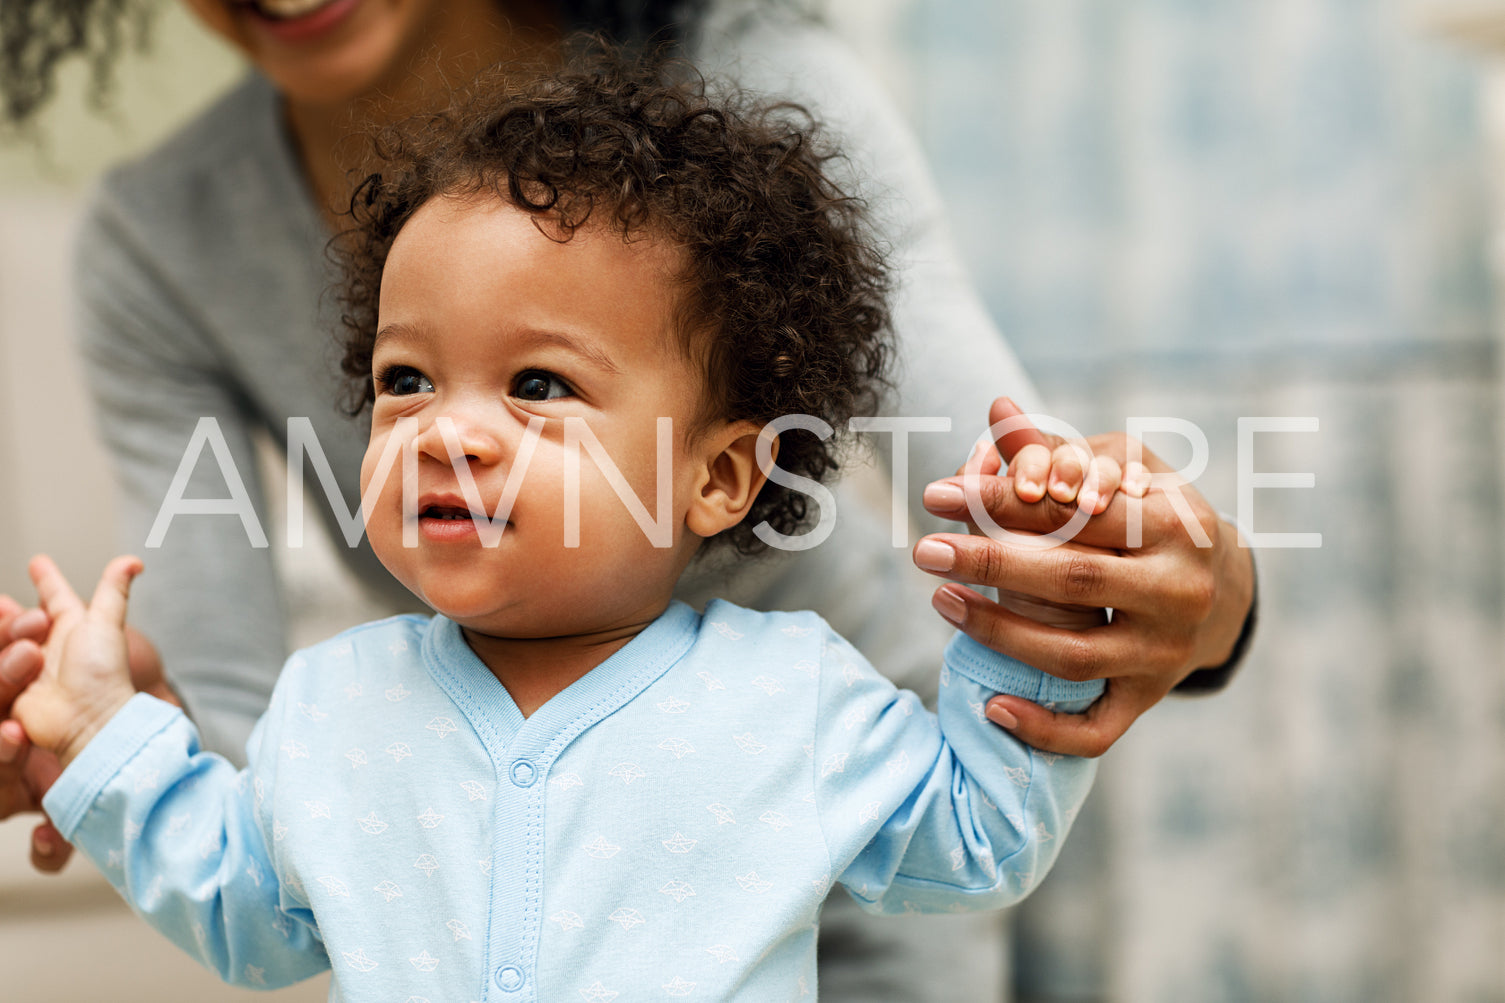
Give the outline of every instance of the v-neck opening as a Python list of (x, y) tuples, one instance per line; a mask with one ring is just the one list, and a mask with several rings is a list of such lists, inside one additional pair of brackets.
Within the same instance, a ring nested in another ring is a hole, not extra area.
[(504, 686), (468, 645), (458, 624), (443, 616), (434, 617), (423, 640), (424, 662), (431, 675), (467, 717), (494, 758), (510, 760), (523, 755), (550, 761), (579, 734), (629, 701), (689, 651), (698, 627), (700, 615), (683, 602), (676, 601), (632, 640), (525, 718)]

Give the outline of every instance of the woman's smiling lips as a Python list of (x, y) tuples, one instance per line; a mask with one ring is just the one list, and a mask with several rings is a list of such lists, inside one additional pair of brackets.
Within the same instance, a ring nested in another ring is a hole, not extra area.
[(238, 0), (236, 6), (250, 15), (250, 19), (261, 29), (283, 41), (300, 41), (313, 38), (330, 30), (342, 21), (360, 4), (362, 0)]

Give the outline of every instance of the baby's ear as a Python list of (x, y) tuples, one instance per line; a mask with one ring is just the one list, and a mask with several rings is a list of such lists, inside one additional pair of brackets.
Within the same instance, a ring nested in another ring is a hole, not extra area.
[[(749, 421), (739, 421), (710, 432), (703, 441), (704, 447), (698, 454), (702, 459), (697, 488), (686, 517), (686, 524), (690, 531), (703, 538), (712, 537), (740, 523), (747, 515), (767, 476), (757, 463), (757, 444), (760, 426)], [(772, 456), (776, 457), (778, 442), (776, 438), (772, 443)]]

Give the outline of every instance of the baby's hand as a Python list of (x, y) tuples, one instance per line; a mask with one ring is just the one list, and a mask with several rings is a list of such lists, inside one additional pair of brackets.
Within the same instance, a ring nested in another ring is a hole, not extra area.
[(1052, 450), (1044, 445), (1035, 443), (1024, 446), (1015, 454), (1008, 471), (1013, 480), (1015, 493), (1021, 500), (1032, 503), (1042, 500), (1047, 492), (1054, 501), (1065, 504), (1075, 501), (1080, 508), (1093, 516), (1107, 510), (1116, 491), (1142, 498), (1150, 485), (1150, 472), (1140, 463), (1129, 463), (1126, 471), (1111, 457), (1096, 455), (1084, 466), (1088, 451), (1081, 443), (1062, 442)]
[(125, 624), (129, 585), (143, 567), (136, 557), (116, 557), (106, 568), (90, 603), (86, 607), (49, 557), (37, 556), (28, 569), (52, 626), (44, 648), (44, 662), (40, 674), (13, 704), (13, 714), (26, 731), (31, 743), (55, 752), (65, 768), (135, 692), (131, 682)]
[[(1127, 475), (1112, 456), (1089, 455), (1085, 443), (1058, 440), (1054, 449), (1037, 442), (1019, 446), (1007, 471), (1017, 498), (1031, 504), (1040, 502), (1047, 494), (1059, 504), (1073, 503), (1092, 516), (1107, 510), (1116, 491), (1142, 498), (1150, 483), (1149, 471), (1138, 463), (1130, 463)], [(1072, 630), (1087, 630), (1108, 623), (1106, 609), (1049, 601), (999, 587), (996, 602), (1004, 608), (1042, 624)], [(959, 473), (971, 473), (996, 476), (1004, 466), (997, 447), (981, 444)]]

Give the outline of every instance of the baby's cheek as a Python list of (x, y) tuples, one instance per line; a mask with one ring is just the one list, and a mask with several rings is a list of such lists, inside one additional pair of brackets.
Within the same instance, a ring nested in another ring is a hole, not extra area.
[(366, 525), (366, 533), (373, 550), (384, 565), (395, 574), (397, 570), (391, 562), (397, 555), (391, 551), (401, 545), (402, 483), (401, 462), (392, 464), (378, 484), (376, 494), (372, 498), (372, 486), (377, 480), (377, 472), (385, 445), (385, 437), (374, 437), (363, 459), (359, 479), (362, 509)]

